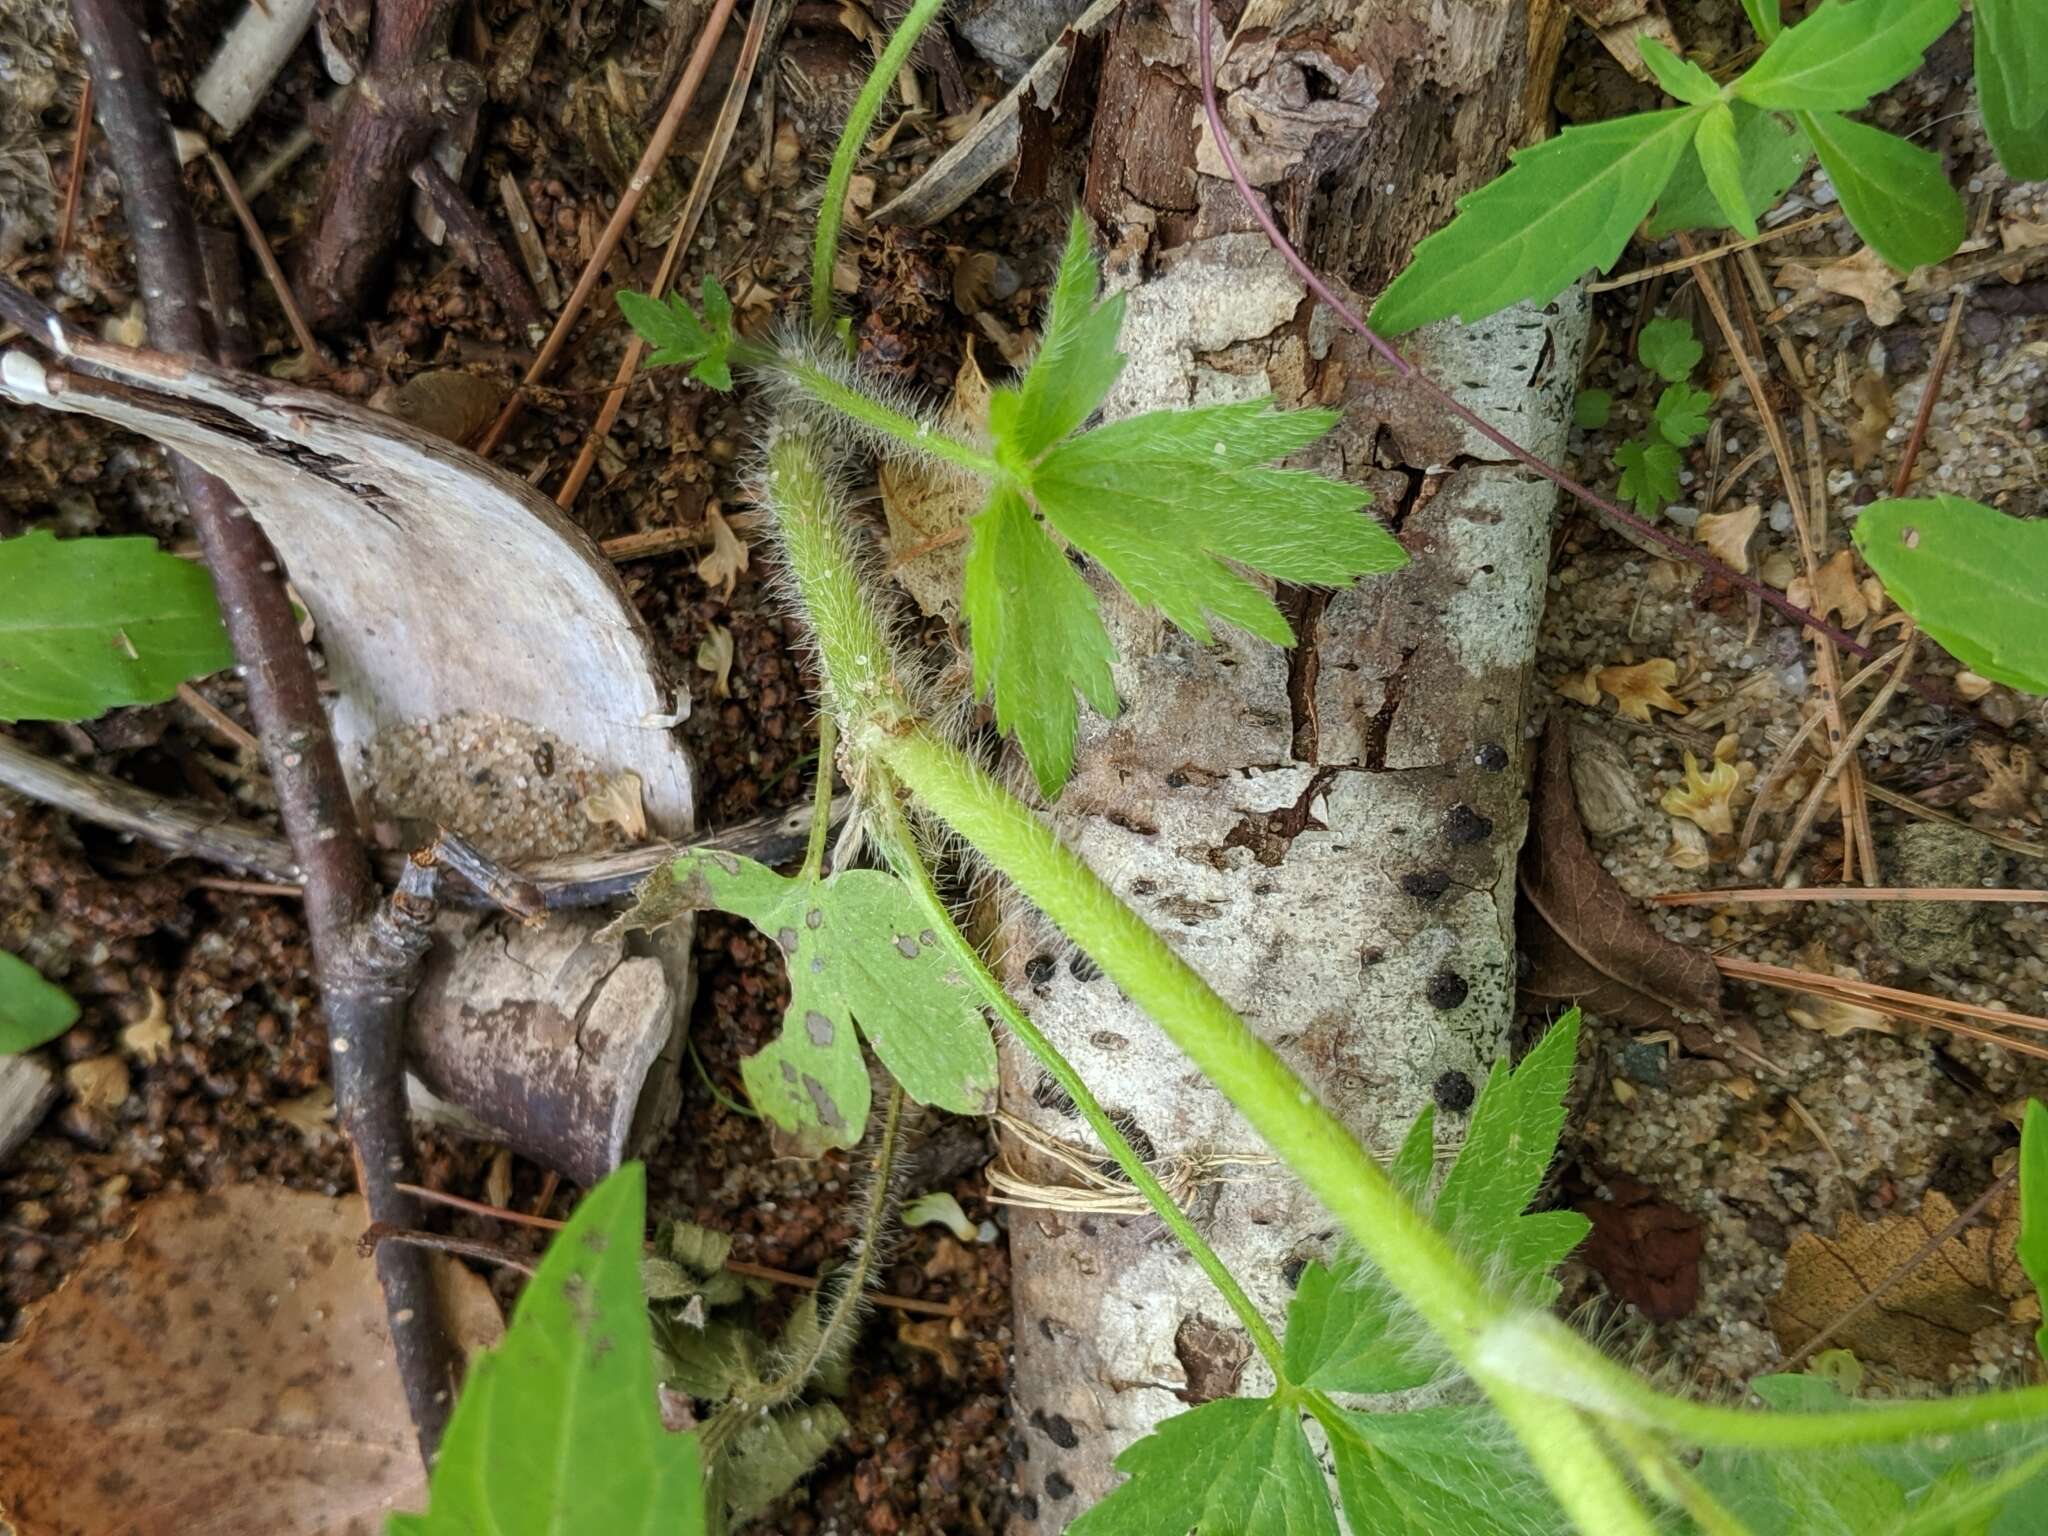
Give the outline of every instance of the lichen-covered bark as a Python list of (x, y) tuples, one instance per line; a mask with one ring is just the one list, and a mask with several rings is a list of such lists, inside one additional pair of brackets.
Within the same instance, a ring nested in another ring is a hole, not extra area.
[[(1368, 484), (1414, 564), (1340, 594), (1282, 593), (1303, 641), (1291, 654), (1235, 634), (1205, 649), (1103, 590), (1120, 652), (1121, 719), (1086, 722), (1075, 777), (1051, 814), (1061, 833), (1158, 926), (1369, 1144), (1387, 1149), (1432, 1097), (1446, 1138), (1458, 1136), (1478, 1080), (1504, 1045), (1513, 989), (1513, 869), (1526, 822), (1524, 713), (1555, 496), (1403, 390), (1357, 340), (1334, 327), (1256, 232), (1199, 138), (1191, 2), (1132, 6), (1107, 40), (1086, 201), (1112, 251), (1111, 282), (1129, 289), (1128, 366), (1109, 413), (1273, 394), (1284, 404), (1339, 405), (1344, 422), (1314, 453), (1316, 466)], [(1497, 170), (1530, 86), (1523, 4), (1301, 1), (1260, 6), (1223, 71), (1233, 129), (1283, 217), (1340, 279), (1376, 288), (1458, 195)], [(1020, 1502), (1014, 1533), (1055, 1532), (1115, 1487), (1114, 1456), (1163, 1417), (1234, 1390), (1259, 1390), (1261, 1366), (1202, 1276), (1151, 1218), (1023, 1208), (1013, 1216)], [(1026, 916), (1006, 934), (1007, 978), (1144, 1150), (1165, 1161), (1261, 1150), (1227, 1103), (1117, 990)], [(1518, 310), (1476, 329), (1412, 338), (1411, 356), (1539, 452), (1559, 452), (1586, 321), (1576, 293), (1541, 314)], [(1327, 1248), (1330, 1222), (1281, 1169), (1252, 1163), (1196, 1185), (1194, 1216), (1269, 1316), (1279, 1318), (1300, 1265)], [(1028, 1055), (1005, 1053), (1004, 1105), (1047, 1135), (1086, 1145), (1087, 1132)], [(1011, 1162), (1050, 1187), (1067, 1180), (1020, 1145)]]

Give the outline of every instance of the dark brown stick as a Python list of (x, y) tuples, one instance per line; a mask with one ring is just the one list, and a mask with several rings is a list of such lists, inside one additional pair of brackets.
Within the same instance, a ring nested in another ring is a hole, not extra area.
[(485, 84), (475, 68), (445, 55), (458, 0), (378, 0), (369, 55), (349, 96), (326, 164), (320, 198), (306, 238), (300, 245), (294, 284), (314, 328), (334, 330), (352, 324), (386, 275), (412, 184), (412, 169), (425, 155), (438, 129), (481, 100)]
[(522, 336), (529, 339), (546, 328), (546, 317), (528, 279), (473, 204), (438, 161), (426, 155), (411, 169), (411, 179), (425, 194), (446, 227), (449, 244), (461, 260), (484, 279)]
[(70, 245), (82, 183), (90, 134), (93, 102), (93, 85), (89, 76), (82, 88), (77, 114), (73, 146), (68, 166), (58, 237), (57, 252), (60, 264)]
[[(419, 935), (379, 910), (364, 843), (275, 549), (224, 483), (184, 460), (174, 460), (177, 477), (239, 661), (288, 838), (306, 884), (306, 910), (329, 1028), (334, 1093), (373, 1220), (414, 1226), (418, 1208), (393, 1186), (411, 1172), (412, 1144), (401, 1076), (402, 1022)], [(215, 352), (197, 233), (187, 205), (147, 36), (124, 0), (73, 0), (76, 29), (96, 87), (97, 117), (119, 178), (152, 344), (162, 351), (211, 358)], [(424, 1453), (431, 1457), (452, 1408), (457, 1362), (422, 1254), (394, 1247), (378, 1256), (397, 1361)]]

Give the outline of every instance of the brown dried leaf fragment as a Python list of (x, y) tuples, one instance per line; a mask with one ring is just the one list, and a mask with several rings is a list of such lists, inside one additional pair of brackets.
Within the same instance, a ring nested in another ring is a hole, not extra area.
[(1862, 374), (1851, 388), (1850, 394), (1859, 411), (1857, 419), (1848, 426), (1852, 467), (1860, 471), (1874, 461), (1881, 452), (1894, 418), (1895, 408), (1887, 383), (1882, 375), (1874, 371)]
[(1518, 872), (1524, 896), (1517, 930), (1530, 966), (1521, 986), (1525, 994), (1546, 1003), (1578, 1003), (1591, 1012), (1638, 1029), (1672, 1029), (1694, 1054), (1720, 1055), (1726, 1048), (1713, 1031), (1694, 1020), (1722, 1023), (1719, 974), (1710, 956), (1672, 942), (1655, 931), (1604, 868), (1588, 843), (1578, 815), (1569, 773), (1569, 733), (1554, 721), (1545, 733), (1534, 791), (1531, 829)]
[(1600, 669), (1596, 679), (1601, 690), (1615, 697), (1622, 715), (1641, 723), (1649, 723), (1651, 708), (1682, 715), (1689, 712), (1688, 706), (1667, 691), (1677, 679), (1678, 670), (1674, 661), (1667, 658), (1656, 658), (1630, 666), (1612, 666)]
[(1597, 677), (1597, 669), (1588, 667), (1585, 671), (1568, 674), (1553, 685), (1559, 695), (1589, 707), (1596, 706), (1599, 702), (1601, 692)]
[[(119, 1531), (132, 1536), (331, 1536), (382, 1529), (385, 1511), (422, 1506), (425, 1485), (401, 1385), (392, 1365), (385, 1306), (372, 1260), (358, 1255), (355, 1241), (369, 1221), (363, 1202), (246, 1184), (211, 1194), (173, 1193), (146, 1203), (130, 1237), (95, 1247), (66, 1286), (32, 1317), (20, 1341), (0, 1355), (0, 1505), (22, 1532)], [(497, 1342), (503, 1327), (485, 1280), (452, 1262), (437, 1267), (457, 1341), (472, 1351)]]
[(1831, 1038), (1839, 1038), (1858, 1031), (1892, 1033), (1895, 1021), (1891, 1015), (1840, 998), (1830, 997), (1814, 997), (1809, 999), (1811, 1006), (1786, 1009), (1787, 1016), (1803, 1027), (1815, 1030)]
[(646, 839), (648, 826), (643, 797), (643, 787), (639, 775), (628, 771), (607, 778), (577, 805), (584, 818), (596, 825), (617, 826), (629, 841), (638, 842)]
[(1743, 777), (1734, 764), (1716, 759), (1710, 773), (1703, 773), (1695, 756), (1689, 751), (1684, 754), (1685, 784), (1668, 789), (1659, 802), (1666, 814), (1690, 820), (1710, 835), (1727, 837), (1733, 833), (1733, 809), (1736, 797), (1743, 787)]
[[(926, 614), (951, 620), (958, 614), (964, 583), (968, 525), (986, 501), (986, 491), (979, 484), (920, 460), (884, 459), (876, 474), (887, 525), (889, 572)], [(981, 371), (970, 339), (955, 382), (954, 392), (940, 423), (954, 433), (973, 440), (986, 436), (990, 387)]]
[(1860, 585), (1851, 550), (1844, 548), (1819, 568), (1811, 582), (1802, 576), (1790, 583), (1786, 590), (1788, 598), (1824, 617), (1838, 613), (1843, 627), (1853, 630), (1870, 616), (1870, 604)]
[(1591, 1221), (1592, 1230), (1574, 1255), (1600, 1276), (1610, 1292), (1654, 1322), (1669, 1322), (1691, 1315), (1699, 1299), (1699, 1265), (1704, 1249), (1704, 1227), (1699, 1217), (1659, 1197), (1652, 1188), (1626, 1176), (1609, 1176), (1572, 1207)]
[(1815, 290), (1851, 298), (1861, 303), (1874, 326), (1885, 327), (1895, 323), (1903, 311), (1903, 299), (1898, 290), (1904, 278), (1866, 245), (1854, 254), (1816, 269), (1794, 261), (1779, 268), (1778, 285), (1795, 289), (1795, 303)]
[(718, 587), (721, 599), (730, 599), (738, 576), (749, 569), (750, 556), (748, 548), (724, 517), (717, 503), (713, 502), (706, 507), (707, 527), (712, 545), (710, 552), (700, 559), (695, 569), (697, 577), (709, 587)]
[(154, 1064), (167, 1053), (173, 1037), (164, 998), (157, 989), (150, 987), (146, 989), (146, 1008), (142, 1017), (128, 1024), (121, 1030), (119, 1038), (123, 1049), (147, 1066)]
[(2010, 745), (2002, 752), (1996, 745), (1975, 742), (1970, 750), (1985, 776), (1985, 787), (1965, 802), (1973, 808), (1996, 816), (2022, 818), (2037, 824), (2042, 821), (2034, 801), (2041, 785), (2040, 770), (2030, 750), (2020, 745)]
[[(1972, 1336), (1985, 1327), (2007, 1323), (2013, 1304), (2032, 1293), (2016, 1255), (2018, 1203), (2016, 1190), (2008, 1189), (1985, 1213), (1987, 1219), (1950, 1238), (1863, 1311), (1840, 1325), (1830, 1339), (1865, 1363), (1887, 1365), (1910, 1377), (1941, 1381), (1955, 1368), (1973, 1365)], [(1784, 1284), (1768, 1308), (1772, 1328), (1784, 1350), (1793, 1351), (1856, 1307), (1898, 1267), (1954, 1222), (1957, 1210), (1940, 1192), (1929, 1190), (1917, 1212), (1869, 1222), (1853, 1211), (1845, 1216), (1834, 1238), (1800, 1232), (1787, 1250)]]
[(107, 1054), (74, 1062), (65, 1068), (64, 1078), (73, 1098), (84, 1110), (95, 1112), (110, 1111), (125, 1101), (131, 1090), (131, 1075), (125, 1062), (116, 1054)]
[(730, 697), (730, 675), (735, 655), (735, 643), (731, 632), (723, 625), (713, 625), (699, 644), (695, 657), (696, 664), (700, 669), (713, 675), (713, 688), (716, 696), (722, 698)]
[(1704, 514), (1699, 517), (1696, 530), (1700, 542), (1719, 560), (1739, 572), (1747, 573), (1750, 568), (1749, 547), (1761, 520), (1760, 504), (1751, 503), (1733, 512)]

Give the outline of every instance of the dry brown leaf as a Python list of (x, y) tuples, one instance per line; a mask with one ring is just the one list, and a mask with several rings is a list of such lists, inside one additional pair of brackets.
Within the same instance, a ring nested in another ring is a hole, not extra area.
[(485, 1186), (485, 1199), (492, 1205), (501, 1209), (510, 1208), (513, 1183), (513, 1158), (509, 1149), (500, 1148), (494, 1155), (487, 1171)]
[(2023, 251), (2048, 244), (2048, 222), (2019, 219), (2009, 219), (2001, 221), (1999, 232), (2001, 247), (2006, 252)]
[[(1973, 1366), (1972, 1335), (1986, 1326), (2006, 1323), (2013, 1304), (2032, 1292), (2015, 1254), (2019, 1210), (2016, 1191), (2010, 1189), (1985, 1212), (1988, 1218), (1947, 1241), (1868, 1307), (1835, 1330), (1830, 1340), (1867, 1364), (1883, 1364), (1914, 1378), (1945, 1381), (1952, 1368)], [(1785, 1351), (1797, 1350), (1822, 1329), (1844, 1317), (1893, 1271), (1954, 1221), (1957, 1210), (1940, 1192), (1929, 1190), (1918, 1212), (1869, 1222), (1856, 1212), (1847, 1213), (1833, 1239), (1806, 1232), (1796, 1235), (1787, 1252), (1784, 1284), (1768, 1308), (1772, 1328)]]
[(271, 1104), (271, 1114), (310, 1144), (319, 1144), (339, 1134), (334, 1097), (330, 1085), (323, 1083), (303, 1096)]
[(578, 803), (578, 809), (587, 820), (596, 825), (615, 825), (632, 843), (644, 840), (647, 834), (647, 820), (644, 807), (642, 782), (637, 774), (628, 771), (604, 779), (597, 788)]
[(1640, 723), (1649, 723), (1652, 708), (1683, 715), (1689, 707), (1668, 692), (1678, 677), (1676, 663), (1668, 658), (1656, 658), (1630, 666), (1610, 666), (1599, 670), (1596, 679), (1601, 690), (1614, 696), (1623, 715)]
[(1690, 1019), (1721, 1020), (1720, 976), (1710, 956), (1667, 940), (1652, 927), (1601, 864), (1585, 838), (1574, 799), (1569, 768), (1569, 734), (1555, 719), (1545, 734), (1535, 786), (1530, 832), (1518, 873), (1526, 900), (1520, 905), (1519, 937), (1530, 966), (1521, 986), (1526, 994), (1550, 1003), (1578, 1002), (1589, 1011), (1637, 1029), (1672, 1029), (1693, 1053), (1718, 1055), (1724, 1049), (1712, 1030)]
[[(362, 1201), (249, 1185), (205, 1195), (179, 1192), (145, 1204), (130, 1238), (94, 1247), (64, 1288), (32, 1315), (19, 1342), (0, 1355), (0, 1503), (23, 1536), (119, 1531), (125, 1536), (369, 1536), (382, 1530), (386, 1511), (424, 1506), (424, 1483), (405, 1399), (392, 1359), (383, 1298), (372, 1260), (358, 1256), (355, 1240), (369, 1221)], [(457, 1340), (474, 1350), (497, 1342), (503, 1327), (485, 1280), (450, 1263), (438, 1268)]]
[(1780, 591), (1786, 591), (1797, 578), (1797, 566), (1791, 555), (1784, 550), (1773, 550), (1762, 559), (1759, 569), (1759, 576), (1768, 585)]
[[(890, 572), (925, 613), (950, 620), (959, 613), (968, 545), (964, 535), (969, 520), (980, 511), (986, 499), (985, 487), (922, 460), (884, 459), (877, 478), (887, 525), (886, 545)], [(990, 387), (980, 369), (970, 339), (941, 425), (956, 434), (974, 440), (986, 435)]]
[(409, 425), (455, 443), (464, 443), (487, 428), (499, 413), (506, 394), (505, 386), (497, 380), (455, 369), (433, 369), (420, 373), (373, 403)]
[(1850, 395), (1859, 412), (1858, 418), (1848, 426), (1852, 467), (1860, 471), (1876, 459), (1881, 452), (1894, 418), (1895, 408), (1888, 386), (1882, 375), (1873, 371), (1862, 374), (1851, 388)]
[(1697, 520), (1696, 531), (1700, 542), (1718, 559), (1739, 572), (1749, 572), (1749, 545), (1761, 521), (1761, 505), (1752, 503), (1734, 512), (1702, 514)]
[(1716, 759), (1710, 772), (1703, 773), (1695, 756), (1689, 751), (1684, 754), (1685, 784), (1668, 789), (1660, 800), (1661, 808), (1668, 814), (1689, 820), (1713, 836), (1730, 836), (1733, 831), (1733, 809), (1736, 797), (1743, 784), (1743, 777), (1734, 764)]
[(722, 625), (713, 625), (699, 644), (695, 657), (696, 664), (700, 669), (713, 674), (714, 695), (721, 698), (730, 697), (730, 674), (735, 654), (735, 644), (731, 632)]
[(722, 600), (731, 597), (738, 576), (749, 569), (749, 549), (723, 515), (717, 503), (707, 505), (706, 516), (712, 548), (696, 565), (696, 576), (709, 587), (717, 587)]
[(1990, 693), (1995, 685), (1989, 680), (1969, 670), (1961, 670), (1955, 675), (1954, 684), (1957, 694), (1966, 701), (1973, 702), (1981, 699)]
[(1888, 1014), (1835, 997), (1810, 997), (1811, 1006), (1786, 1009), (1787, 1016), (1803, 1027), (1817, 1031), (1831, 1038), (1839, 1038), (1858, 1031), (1893, 1033), (1894, 1017)]
[(2040, 770), (2030, 750), (2020, 745), (2010, 745), (2003, 751), (1991, 744), (1977, 743), (1972, 745), (1972, 754), (1985, 775), (1985, 787), (1966, 801), (1972, 808), (2002, 817), (2021, 817), (2038, 824), (2041, 819), (2034, 802), (2041, 783)]
[(1583, 672), (1569, 674), (1554, 684), (1555, 690), (1562, 696), (1589, 707), (1597, 705), (1601, 695), (1597, 674), (1598, 669), (1589, 667)]
[(1854, 254), (1816, 269), (1797, 262), (1784, 264), (1778, 272), (1778, 284), (1795, 289), (1795, 302), (1815, 290), (1855, 299), (1863, 305), (1871, 322), (1881, 328), (1895, 323), (1903, 311), (1903, 299), (1898, 290), (1904, 278), (1866, 245)]
[(964, 253), (953, 267), (952, 288), (955, 305), (963, 315), (973, 315), (987, 306), (994, 296), (998, 271), (998, 258), (990, 250)]
[(154, 987), (147, 988), (146, 1010), (143, 1017), (125, 1026), (120, 1033), (121, 1047), (146, 1065), (154, 1064), (165, 1055), (173, 1038), (164, 998)]
[(127, 1065), (118, 1055), (106, 1054), (72, 1063), (64, 1070), (65, 1081), (75, 1101), (87, 1111), (106, 1111), (117, 1107), (128, 1097), (131, 1087), (131, 1077)]
[(1870, 605), (1859, 584), (1852, 552), (1846, 547), (1821, 566), (1811, 582), (1802, 576), (1790, 583), (1786, 590), (1788, 598), (1824, 617), (1837, 612), (1844, 628), (1854, 629), (1870, 616)]

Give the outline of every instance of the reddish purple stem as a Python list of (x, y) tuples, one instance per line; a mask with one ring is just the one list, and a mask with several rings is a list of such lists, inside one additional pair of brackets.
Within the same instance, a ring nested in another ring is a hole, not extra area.
[(1683, 560), (1752, 594), (1788, 618), (1827, 637), (1852, 654), (1869, 659), (1872, 650), (1841, 629), (1796, 604), (1766, 584), (1716, 560), (1700, 548), (1651, 524), (1615, 501), (1605, 498), (1507, 436), (1410, 363), (1346, 304), (1296, 251), (1243, 171), (1223, 122), (1215, 87), (1213, 52), (1213, 0), (1197, 0), (1198, 49), (1203, 107), (1218, 152), (1232, 180), (1271, 245), (1323, 304), (1380, 355), (1406, 384), (1417, 389), (1521, 465), (1543, 477), (1585, 505), (1604, 514)]

